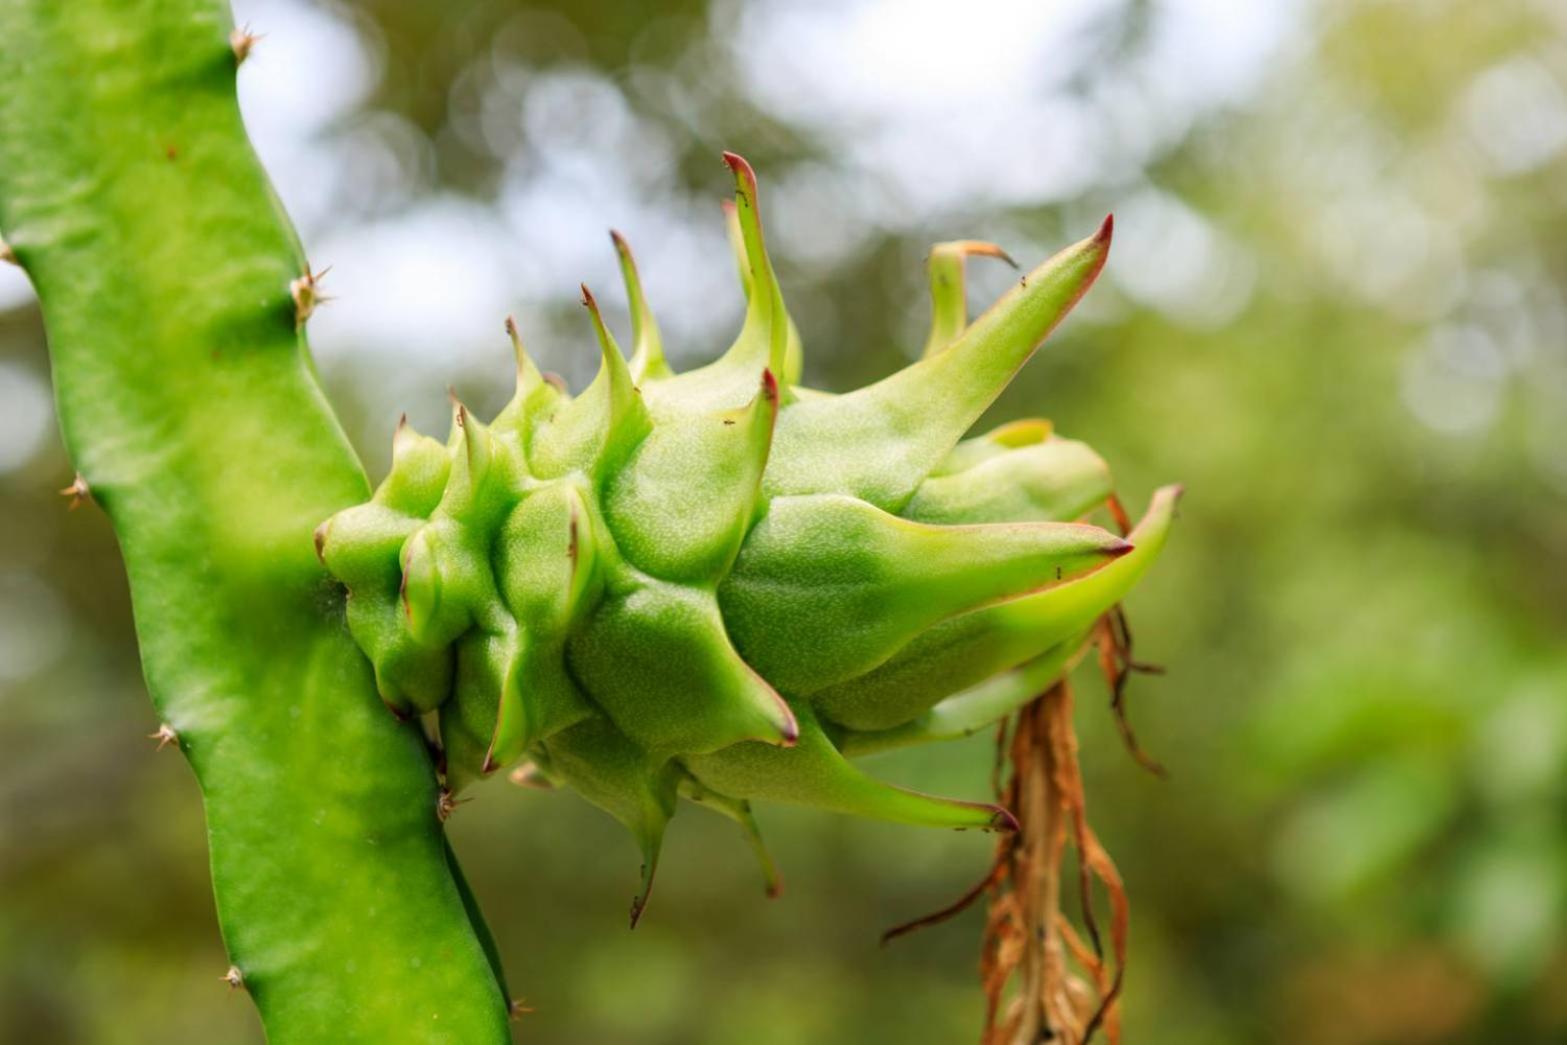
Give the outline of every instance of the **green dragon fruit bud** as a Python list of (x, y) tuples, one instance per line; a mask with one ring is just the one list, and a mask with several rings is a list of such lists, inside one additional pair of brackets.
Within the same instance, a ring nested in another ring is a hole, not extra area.
[(851, 765), (846, 755), (967, 735), (1012, 713), (1075, 663), (1097, 619), (1123, 597), (1160, 551), (1171, 519), (1176, 491), (1160, 491), (1144, 521), (1125, 538), (1081, 521), (1111, 497), (1110, 470), (1096, 453), (1038, 420), (1014, 422), (977, 437), (963, 437), (1098, 274), (1108, 254), (1112, 224), (1043, 263), (972, 324), (964, 305), (963, 264), (970, 255), (1006, 256), (995, 246), (970, 240), (938, 245), (929, 258), (933, 328), (922, 359), (887, 379), (842, 396), (800, 386), (800, 344), (765, 247), (755, 176), (746, 161), (727, 153), (737, 192), (726, 213), (748, 307), (739, 337), (716, 362), (680, 375), (670, 368), (628, 244), (612, 232), (632, 318), (632, 355), (626, 359), (585, 286), (582, 295), (602, 358), (596, 378), (574, 398), (543, 377), (507, 320), (517, 360), (516, 395), (488, 426), (457, 403), (445, 444), (398, 425), (391, 472), (368, 503), (333, 515), (316, 533), (322, 561), (349, 588), (348, 628), (373, 664), (382, 698), (400, 716), (436, 711), (451, 792), (526, 758), (531, 778), (569, 785), (631, 829), (644, 858), (633, 923), (648, 898), (665, 827), (681, 796), (735, 819), (760, 857), (771, 893), (778, 877), (760, 841), (750, 803), (762, 798), (924, 826), (1012, 827), (1010, 813), (993, 805), (934, 797), (885, 785)]

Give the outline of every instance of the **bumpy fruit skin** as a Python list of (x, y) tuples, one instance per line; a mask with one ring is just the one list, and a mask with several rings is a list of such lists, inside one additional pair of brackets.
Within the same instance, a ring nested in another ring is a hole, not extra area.
[(725, 154), (738, 186), (729, 220), (749, 304), (739, 339), (717, 362), (682, 375), (671, 373), (626, 244), (615, 235), (632, 309), (634, 352), (627, 361), (583, 287), (603, 361), (596, 379), (575, 399), (538, 372), (515, 334), (518, 381), (513, 400), (487, 425), (457, 403), (446, 443), (398, 427), (391, 472), (369, 503), (333, 515), (316, 534), (323, 562), (349, 588), (348, 627), (373, 664), (382, 698), (402, 717), (436, 711), (453, 791), (526, 756), (545, 777), (567, 783), (630, 827), (645, 858), (632, 921), (647, 900), (665, 826), (682, 794), (734, 816), (755, 837), (749, 801), (764, 798), (913, 824), (987, 828), (1008, 825), (1011, 815), (991, 805), (931, 797), (881, 784), (849, 764), (844, 754), (970, 733), (1021, 705), (1069, 666), (1095, 620), (1123, 597), (1162, 545), (1175, 495), (1163, 490), (1130, 540), (1079, 521), (1112, 492), (1106, 464), (1085, 445), (1055, 436), (1045, 421), (1018, 422), (966, 441), (963, 436), (1104, 266), (1112, 225), (1043, 263), (970, 326), (964, 310), (963, 258), (999, 250), (972, 241), (940, 245), (931, 254), (933, 326), (923, 359), (889, 378), (841, 397), (800, 387), (800, 348), (764, 246), (754, 174), (740, 157)]

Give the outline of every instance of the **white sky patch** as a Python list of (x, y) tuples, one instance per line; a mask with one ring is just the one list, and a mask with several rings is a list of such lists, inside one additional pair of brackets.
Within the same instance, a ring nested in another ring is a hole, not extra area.
[(916, 121), (942, 111), (991, 106), (1017, 92), (1033, 95), (1076, 69), (1068, 56), (1075, 36), (1109, 5), (1103, 0), (1068, 5), (1037, 0), (980, 0), (955, 11), (952, 0), (873, 0), (847, 3), (767, 0), (749, 5), (741, 15), (738, 45), (750, 89), (769, 109), (808, 124), (834, 123), (845, 129), (902, 118)]
[(1280, 52), (1300, 25), (1301, 3), (1297, 0), (1274, 0), (1264, 3), (1236, 3), (1232, 0), (1164, 0), (1153, 5), (1153, 27), (1143, 72), (1166, 105), (1183, 107), (1190, 113), (1246, 100), (1275, 66)]
[[(632, 248), (645, 291), (661, 329), (667, 355), (677, 368), (711, 358), (730, 325), (736, 329), (742, 300), (717, 197), (707, 206), (648, 202), (612, 168), (584, 154), (553, 156), (548, 170), (509, 185), (501, 200), (508, 234), (517, 246), (519, 261), (518, 295), (535, 304), (575, 295), (578, 282), (586, 282), (604, 306), (625, 349), (630, 327), (618, 321), (625, 304), (616, 255), (607, 234), (611, 227), (620, 230)], [(577, 384), (591, 374), (597, 358), (585, 318), (579, 335), (567, 346), (544, 345), (536, 352)]]
[(234, 23), (262, 36), (241, 68), (237, 81), (240, 107), (253, 144), (296, 225), (305, 236), (329, 224), (339, 156), (326, 140), (332, 123), (360, 107), (377, 80), (376, 60), (356, 28), (329, 10), (294, 0), (234, 0)]
[(6, 310), (23, 306), (33, 301), (35, 296), (31, 283), (21, 268), (7, 262), (0, 262), (0, 310)]
[(1297, 3), (1234, 5), (1212, 0), (1169, 0), (1154, 7), (1147, 46), (1118, 70), (1118, 90), (1088, 100), (1068, 90), (1071, 79), (1090, 72), (1088, 34), (1096, 19), (1119, 8), (1113, 0), (1070, 4), (1023, 0), (975, 0), (955, 16), (951, 0), (869, 0), (847, 3), (761, 1), (742, 10), (735, 47), (738, 65), (749, 73), (746, 86), (763, 106), (824, 133), (862, 173), (883, 179), (908, 223), (948, 208), (1047, 202), (1075, 197), (1117, 171), (1116, 154), (1128, 151), (1144, 161), (1160, 143), (1177, 140), (1198, 116), (1215, 107), (1244, 100), (1259, 84), (1296, 19)]
[(313, 253), (316, 263), (332, 265), (322, 287), (332, 299), (319, 308), (311, 320), (311, 336), (324, 360), (348, 351), (362, 351), (380, 358), (423, 361), (426, 365), (451, 367), (454, 349), (479, 344), (503, 347), (502, 322), (514, 297), (516, 259), (503, 226), (497, 226), (491, 209), (455, 198), (435, 197), (400, 215), (372, 223), (339, 229), (322, 238)]

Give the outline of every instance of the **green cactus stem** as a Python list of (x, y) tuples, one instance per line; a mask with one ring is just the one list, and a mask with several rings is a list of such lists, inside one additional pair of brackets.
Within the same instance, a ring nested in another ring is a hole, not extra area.
[(312, 553), (311, 534), (320, 518), (367, 496), (366, 480), (315, 380), (300, 327), (319, 291), (245, 137), (235, 100), (235, 67), (249, 46), (232, 44), (225, 5), (209, 0), (14, 0), (0, 12), (0, 229), (40, 294), (62, 429), (82, 484), (113, 522), (127, 565), (148, 689), (164, 722), (158, 746), (177, 744), (196, 771), (204, 796), (219, 917), (234, 968), (223, 978), (252, 994), (273, 1042), (508, 1041), (506, 1000), (436, 818), (437, 782), (420, 733), (385, 714), (372, 673), (342, 625), (342, 598)]

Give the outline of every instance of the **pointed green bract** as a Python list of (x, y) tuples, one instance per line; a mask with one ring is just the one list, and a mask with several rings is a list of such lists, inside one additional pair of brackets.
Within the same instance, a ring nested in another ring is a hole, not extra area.
[(561, 404), (529, 447), (529, 460), (535, 474), (542, 478), (556, 478), (569, 472), (599, 467), (606, 461), (629, 451), (645, 435), (651, 424), (640, 390), (636, 386), (621, 350), (604, 324), (592, 293), (583, 285), (583, 304), (587, 307), (600, 349), (601, 365), (598, 374), (582, 395)]
[(1066, 673), (1084, 652), (1089, 633), (1085, 632), (1072, 639), (1059, 644), (1023, 665), (942, 699), (928, 710), (903, 724), (888, 729), (864, 731), (845, 730), (839, 735), (838, 746), (846, 756), (855, 756), (933, 742), (962, 739), (990, 727), (1035, 699)]
[(605, 515), (624, 555), (636, 566), (662, 577), (714, 581), (726, 571), (751, 526), (758, 507), (760, 481), (765, 468), (778, 409), (778, 387), (770, 371), (763, 371), (760, 391), (747, 407), (713, 414), (688, 414), (656, 427), (609, 483), (605, 492)]
[(1147, 514), (1129, 536), (1131, 552), (1084, 577), (953, 617), (927, 630), (870, 673), (818, 693), (812, 701), (823, 716), (840, 725), (859, 730), (888, 730), (917, 716), (947, 695), (975, 685), (995, 674), (1016, 667), (1080, 633), (1123, 598), (1163, 549), (1179, 490), (1165, 487), (1156, 494)]
[(736, 822), (741, 828), (762, 870), (766, 894), (775, 899), (782, 892), (782, 880), (776, 865), (763, 840), (749, 801), (732, 798), (714, 791), (688, 775), (680, 780), (679, 794), (694, 803), (708, 807)]
[[(752, 267), (745, 234), (741, 222), (739, 208), (733, 200), (723, 200), (722, 205), (726, 228), (742, 288), (749, 303), (753, 288)], [(796, 325), (785, 309), (785, 318), (787, 326), (787, 338), (781, 384), (792, 393), (799, 391), (798, 386), (803, 368), (803, 348)]]
[(610, 234), (618, 255), (630, 312), (632, 328), (632, 356), (629, 366), (632, 379), (639, 384), (668, 377), (673, 374), (665, 359), (659, 329), (643, 290), (638, 270), (629, 245), (621, 234), (612, 230)]
[(1042, 419), (1022, 419), (1004, 424), (982, 435), (961, 440), (931, 472), (927, 479), (934, 479), (968, 470), (983, 462), (1010, 449), (1031, 446), (1046, 441), (1053, 433), (1052, 422)]
[(641, 854), (638, 890), (631, 904), (630, 923), (634, 928), (647, 902), (655, 878), (664, 831), (674, 812), (679, 777), (674, 766), (663, 760), (650, 757), (605, 720), (597, 716), (555, 736), (546, 745), (550, 769), (590, 801), (612, 815), (630, 830)]
[(999, 522), (1010, 520), (1059, 520), (1079, 518), (1104, 503), (1113, 490), (1109, 468), (1102, 458), (1084, 443), (1052, 436), (1045, 441), (1003, 450), (962, 471), (928, 478), (918, 488), (902, 514), (909, 518), (932, 523)]
[(505, 322), (505, 330), (511, 342), (516, 364), (516, 384), (513, 397), (494, 421), (493, 428), (515, 453), (526, 455), (531, 447), (534, 432), (552, 418), (565, 396), (557, 387), (544, 377), (525, 349), (515, 319), (509, 316)]
[(1045, 263), (971, 325), (962, 301), (965, 258), (1001, 250), (972, 240), (939, 245), (931, 256), (933, 322), (925, 359), (873, 386), (838, 397), (798, 388), (799, 345), (765, 246), (756, 178), (744, 160), (726, 154), (737, 196), (727, 213), (748, 306), (740, 335), (720, 360), (684, 375), (671, 373), (628, 246), (613, 234), (631, 310), (633, 358), (627, 363), (586, 288), (583, 293), (601, 358), (599, 374), (577, 398), (543, 379), (508, 322), (519, 365), (516, 395), (488, 427), (459, 407), (445, 445), (400, 429), (392, 472), (369, 504), (338, 513), (317, 534), (324, 562), (351, 589), (349, 627), (373, 661), (385, 700), (404, 711), (436, 709), (453, 792), (522, 758), (577, 790), (632, 829), (642, 866), (633, 919), (645, 903), (677, 795), (710, 807), (739, 823), (775, 892), (778, 874), (761, 843), (751, 802), (784, 801), (911, 824), (956, 828), (1009, 826), (1008, 814), (991, 806), (917, 794), (880, 783), (848, 763), (844, 754), (963, 736), (1013, 711), (1073, 663), (1097, 618), (1124, 596), (1162, 544), (1172, 501), (1165, 493), (1129, 539), (1082, 521), (1110, 498), (1109, 468), (1086, 444), (1054, 436), (1048, 421), (1022, 420), (965, 439), (969, 428), (1097, 274), (1108, 250), (1110, 226)]
[(932, 309), (931, 329), (923, 353), (927, 358), (941, 351), (960, 336), (968, 322), (966, 293), (965, 262), (968, 257), (976, 255), (1000, 258), (1016, 268), (1016, 264), (1004, 250), (994, 244), (981, 241), (968, 240), (936, 244), (932, 249), (927, 263)]
[(569, 648), (571, 670), (622, 730), (643, 746), (666, 753), (705, 752), (750, 739), (779, 744), (793, 743), (797, 730), (793, 714), (778, 693), (735, 652), (726, 635), (716, 598), (709, 591), (656, 581), (607, 598), (573, 638)]
[(1112, 226), (1108, 220), (1097, 234), (1065, 250), (1036, 268), (943, 350), (875, 384), (840, 397), (804, 400), (781, 416), (764, 488), (770, 495), (844, 492), (896, 513), (1000, 393), (1020, 367), (1093, 282), (1107, 260)]
[(763, 236), (756, 178), (748, 163), (730, 152), (723, 155), (736, 180), (734, 211), (739, 232), (747, 306), (741, 332), (729, 349), (714, 363), (655, 385), (649, 391), (656, 412), (672, 410), (708, 412), (736, 408), (751, 399), (763, 369), (785, 378), (798, 373), (799, 365), (790, 363), (790, 323)]
[(787, 803), (805, 804), (845, 814), (927, 827), (996, 829), (1010, 825), (1010, 815), (992, 804), (939, 798), (884, 784), (865, 774), (845, 759), (820, 723), (808, 712), (801, 712), (799, 742), (788, 751), (753, 743), (737, 745), (712, 754), (685, 758), (686, 766), (701, 783), (718, 791)]
[(993, 600), (1031, 590), (1078, 575), (1131, 550), (1129, 543), (1097, 527), (1066, 523), (1013, 523), (984, 526), (933, 526), (902, 519), (848, 496), (826, 496), (774, 498), (766, 517), (754, 528), (720, 593), (725, 619), (741, 650), (762, 673), (792, 695), (806, 695), (822, 687), (867, 672), (926, 629), (948, 617)]

